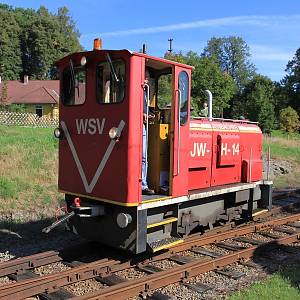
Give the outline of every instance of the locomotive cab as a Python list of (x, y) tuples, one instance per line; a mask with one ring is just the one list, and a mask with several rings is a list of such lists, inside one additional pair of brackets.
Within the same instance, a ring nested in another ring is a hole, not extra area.
[[(98, 50), (90, 52), (73, 54), (59, 62), (61, 82), (60, 129), (64, 138), (60, 138), (59, 157), (59, 187), (61, 191), (93, 197), (103, 201), (133, 206), (152, 197), (142, 197), (141, 184), (142, 149), (144, 97), (147, 97), (147, 108), (156, 116), (152, 119), (145, 122), (147, 127), (147, 142), (148, 178), (149, 186), (155, 190), (155, 194), (172, 195), (184, 194), (183, 189), (178, 188), (174, 174), (184, 176), (185, 170), (184, 161), (187, 161), (188, 147), (179, 147), (179, 139), (183, 146), (187, 141), (188, 135), (190, 80), (191, 67), (178, 64), (138, 53), (133, 54), (127, 50), (115, 51)], [(150, 79), (149, 84), (145, 84), (145, 73), (146, 67), (150, 73)], [(182, 165), (176, 162), (180, 159), (180, 154), (183, 154)], [(185, 139), (180, 139), (181, 135), (185, 135)]]
[[(68, 227), (83, 237), (136, 253), (141, 253), (148, 248), (157, 251), (182, 242), (184, 237), (197, 228), (210, 228), (220, 221), (224, 222), (251, 216), (255, 209), (271, 207), (271, 183), (262, 180), (262, 134), (257, 124), (239, 120), (191, 119), (190, 114), (191, 66), (126, 50), (107, 50), (95, 49), (91, 51), (72, 54), (60, 60), (57, 64), (60, 76), (60, 114), (59, 127), (54, 131), (59, 140), (59, 171), (58, 186), (60, 191), (65, 194), (68, 210), (74, 214), (68, 221)], [(146, 126), (146, 155), (148, 163), (148, 186), (156, 192), (150, 196), (142, 195), (143, 130)], [(150, 76), (149, 80), (145, 80), (146, 71)], [(147, 118), (144, 117), (146, 103)]]

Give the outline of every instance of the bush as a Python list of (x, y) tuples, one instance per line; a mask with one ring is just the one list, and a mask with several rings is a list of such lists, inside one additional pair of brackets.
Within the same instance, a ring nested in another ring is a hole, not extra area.
[(7, 105), (7, 110), (11, 112), (24, 113), (26, 112), (26, 108), (24, 104), (12, 104), (8, 106)]
[(299, 129), (300, 125), (298, 113), (292, 107), (288, 106), (287, 108), (281, 110), (279, 115), (280, 129), (281, 129), (289, 133), (291, 133), (295, 132)]

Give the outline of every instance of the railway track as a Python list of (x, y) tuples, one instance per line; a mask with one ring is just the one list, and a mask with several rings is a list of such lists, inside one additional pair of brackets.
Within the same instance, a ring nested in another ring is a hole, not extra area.
[[(272, 212), (264, 215), (264, 222), (262, 213), (259, 217), (260, 219), (253, 223), (222, 232), (214, 232), (203, 236), (195, 235), (186, 239), (183, 243), (179, 244), (168, 251), (151, 256), (140, 256), (133, 259), (124, 258), (118, 259), (112, 256), (87, 263), (74, 260), (71, 256), (86, 251), (89, 246), (85, 245), (81, 248), (71, 249), (60, 251), (50, 251), (12, 260), (0, 264), (0, 277), (7, 276), (15, 282), (0, 287), (0, 299), (9, 300), (22, 299), (36, 295), (41, 299), (61, 299), (74, 298), (78, 300), (89, 299), (124, 299), (139, 295), (147, 295), (160, 288), (175, 283), (180, 282), (193, 289), (206, 290), (205, 285), (192, 285), (187, 283), (190, 278), (209, 271), (215, 270), (228, 276), (239, 276), (239, 274), (230, 273), (225, 267), (235, 262), (245, 263), (245, 260), (264, 250), (292, 244), (300, 239), (300, 221), (300, 213), (293, 213), (287, 216), (274, 217), (275, 214), (288, 211), (299, 204), (296, 197), (291, 201), (285, 200), (285, 205), (277, 205)], [(77, 297), (63, 288), (72, 284), (84, 281), (93, 277), (105, 287), (87, 295)], [(63, 271), (48, 275), (39, 276), (34, 272), (35, 268), (62, 261), (69, 268)], [(133, 268), (144, 274), (140, 279), (127, 280), (118, 274), (118, 272)], [(175, 263), (174, 267), (165, 270), (154, 264), (162, 261), (169, 261)], [(253, 238), (254, 235), (265, 237), (265, 241)], [(224, 250), (222, 254), (215, 249)], [(194, 255), (186, 255), (187, 252)]]

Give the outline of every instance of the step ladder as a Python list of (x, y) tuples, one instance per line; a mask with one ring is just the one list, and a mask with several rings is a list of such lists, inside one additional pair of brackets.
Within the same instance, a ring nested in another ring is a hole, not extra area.
[(153, 242), (154, 243), (148, 243), (149, 246), (151, 251), (154, 253), (163, 250), (168, 249), (177, 245), (184, 242), (184, 240), (180, 237), (176, 237), (172, 236), (161, 240)]
[[(168, 249), (174, 246), (183, 242), (183, 239), (176, 234), (176, 235), (170, 231), (171, 232), (166, 232), (166, 233), (165, 237), (158, 238), (160, 239), (158, 240), (153, 241), (155, 242), (148, 241), (148, 245), (150, 249), (151, 252), (157, 252), (166, 249)], [(166, 218), (165, 218), (157, 222), (151, 223), (147, 225), (147, 229), (148, 233), (155, 234), (156, 231), (162, 231), (166, 225), (173, 223), (178, 221), (178, 217), (171, 216)]]

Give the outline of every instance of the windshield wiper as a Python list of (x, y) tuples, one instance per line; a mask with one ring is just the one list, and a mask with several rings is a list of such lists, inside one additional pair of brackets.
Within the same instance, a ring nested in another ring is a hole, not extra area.
[(119, 82), (119, 79), (117, 75), (114, 67), (110, 56), (108, 52), (106, 55), (106, 57), (110, 67), (111, 72), (113, 76), (112, 77), (115, 82)]
[(74, 66), (71, 58), (69, 61), (70, 72), (71, 74), (72, 87), (73, 85), (76, 90), (77, 88), (78, 98), (79, 96), (79, 83), (76, 79), (75, 75)]

